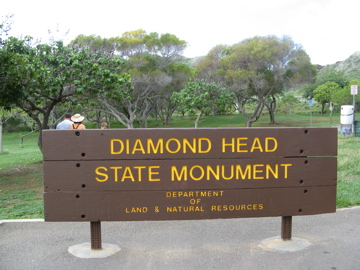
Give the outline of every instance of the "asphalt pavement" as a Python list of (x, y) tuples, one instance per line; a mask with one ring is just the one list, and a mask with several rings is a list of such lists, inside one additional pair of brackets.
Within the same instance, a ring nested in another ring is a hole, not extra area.
[[(68, 251), (71, 247), (90, 242), (90, 222), (44, 222), (40, 220), (20, 221), (6, 220), (0, 221), (0, 270), (30, 269), (43, 270), (60, 269), (75, 270), (110, 269), (139, 269), (143, 270), (182, 269), (244, 269), (248, 270), (257, 269), (280, 269), (353, 270), (360, 269), (360, 207), (339, 210), (335, 213), (309, 216), (294, 216), (292, 222), (292, 240), (284, 242), (280, 239), (281, 227), (281, 217), (199, 220), (165, 221), (109, 222), (102, 222), (102, 243), (117, 246), (121, 250), (105, 258), (79, 258)], [(293, 249), (286, 246), (298, 241), (309, 244)], [(285, 243), (285, 248), (279, 248), (275, 245), (265, 245), (269, 242)]]

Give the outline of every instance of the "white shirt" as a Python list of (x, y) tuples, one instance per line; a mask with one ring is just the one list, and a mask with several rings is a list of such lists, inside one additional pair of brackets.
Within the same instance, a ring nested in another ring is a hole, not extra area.
[(69, 128), (73, 123), (73, 122), (67, 119), (64, 120), (57, 125), (56, 129), (59, 130), (68, 130)]

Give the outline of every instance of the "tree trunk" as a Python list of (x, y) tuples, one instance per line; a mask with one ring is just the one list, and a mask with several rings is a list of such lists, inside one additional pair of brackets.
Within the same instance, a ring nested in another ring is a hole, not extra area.
[(270, 124), (275, 125), (276, 123), (275, 118), (275, 114), (273, 110), (269, 109)]
[(326, 103), (322, 103), (321, 114), (325, 114), (325, 107)]
[(265, 106), (267, 107), (269, 114), (270, 120), (270, 124), (274, 125), (276, 124), (275, 117), (276, 102), (276, 98), (272, 95), (271, 98), (271, 100), (270, 104), (266, 104), (265, 102)]
[(3, 125), (2, 121), (0, 121), (0, 153), (4, 152), (3, 151), (2, 133)]
[(246, 127), (252, 127), (252, 123), (254, 122), (252, 119), (248, 118), (246, 122)]
[(258, 103), (255, 109), (252, 114), (250, 114), (246, 113), (246, 112), (243, 105), (239, 102), (237, 102), (239, 110), (247, 117), (246, 126), (247, 127), (251, 127), (253, 122), (255, 122), (259, 119), (263, 109), (264, 105), (265, 105), (263, 100), (261, 99), (256, 99), (258, 100), (253, 99), (252, 100), (257, 102)]
[(195, 121), (195, 128), (198, 128), (199, 121), (203, 113), (204, 109), (202, 109), (199, 114), (196, 120)]

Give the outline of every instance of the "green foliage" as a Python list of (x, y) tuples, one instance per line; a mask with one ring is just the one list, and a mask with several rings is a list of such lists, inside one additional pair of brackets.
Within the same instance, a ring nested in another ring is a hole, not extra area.
[(214, 116), (217, 110), (224, 110), (225, 107), (233, 102), (234, 97), (233, 94), (228, 93), (227, 89), (220, 87), (213, 83), (208, 83), (201, 81), (196, 80), (188, 83), (185, 89), (173, 94), (171, 98), (173, 102), (178, 104), (187, 110), (193, 109), (199, 111), (198, 121), (204, 112), (206, 108), (210, 108)]
[(302, 87), (303, 95), (304, 97), (308, 99), (312, 99), (314, 96), (314, 90), (320, 86), (328, 82), (333, 82), (337, 84), (342, 88), (346, 86), (348, 83), (348, 81), (345, 75), (344, 71), (338, 70), (337, 68), (336, 70), (334, 66), (325, 66), (327, 67), (321, 69), (317, 74), (315, 82), (313, 83), (308, 84)]
[(336, 69), (334, 66), (325, 66), (327, 67), (321, 69), (316, 78), (316, 82), (315, 82), (317, 86), (321, 85), (327, 82), (333, 82), (337, 83), (340, 87), (343, 87), (347, 85), (348, 81), (345, 75), (344, 71)]
[(340, 85), (335, 82), (331, 82), (329, 81), (317, 87), (314, 91), (314, 98), (319, 102), (322, 104), (325, 104), (330, 102), (331, 100), (332, 94), (336, 92), (341, 90), (341, 89)]
[[(360, 81), (354, 80), (350, 81), (349, 81), (347, 86), (344, 87), (333, 93), (331, 98), (333, 102), (339, 105), (352, 104), (353, 104), (353, 95), (351, 95), (351, 85), (357, 85), (360, 90)], [(360, 94), (356, 95), (356, 102), (360, 102)]]
[(291, 93), (285, 93), (281, 98), (279, 104), (278, 102), (278, 107), (283, 109), (286, 112), (290, 114), (292, 114), (293, 109), (296, 105), (301, 103), (299, 99), (294, 95)]
[[(31, 38), (27, 37), (23, 40), (11, 37), (2, 45), (0, 52), (0, 85), (0, 105), (9, 110), (14, 105), (30, 116), (36, 123), (40, 131), (48, 128), (50, 115), (56, 105), (66, 103), (70, 98), (87, 95), (110, 94), (123, 97), (131, 91), (129, 75), (122, 72), (125, 62), (118, 57), (107, 56), (100, 53), (91, 53), (86, 49), (79, 49), (72, 47), (65, 47), (62, 41), (57, 41), (50, 44), (39, 44), (34, 47), (31, 43)], [(38, 145), (41, 149), (41, 132)]]
[(146, 127), (147, 118), (151, 112), (159, 116), (164, 123), (168, 123), (176, 106), (170, 100), (171, 93), (182, 89), (193, 71), (187, 66), (180, 63), (179, 56), (187, 46), (186, 42), (171, 34), (159, 34), (155, 32), (149, 33), (139, 28), (138, 30), (126, 32), (119, 37), (114, 37), (107, 39), (102, 39), (97, 36), (79, 36), (70, 44), (83, 48), (89, 48), (93, 51), (100, 51), (104, 54), (108, 54), (112, 51), (124, 58), (128, 59), (126, 67), (126, 72), (131, 75), (131, 86), (133, 90), (126, 95), (116, 92), (109, 93), (99, 97), (99, 101), (105, 107), (103, 110), (112, 115), (128, 128), (133, 128), (135, 118)]
[[(201, 76), (209, 76), (214, 80), (219, 81), (219, 77), (222, 77), (228, 89), (235, 94), (237, 108), (248, 117), (247, 127), (258, 120), (265, 106), (269, 111), (271, 123), (275, 123), (275, 119), (276, 97), (289, 87), (309, 81), (311, 81), (314, 75), (314, 68), (311, 64), (310, 59), (301, 46), (295, 44), (291, 38), (286, 36), (281, 38), (274, 36), (261, 37), (257, 36), (252, 38), (247, 39), (228, 48), (220, 47), (216, 47), (204, 60), (199, 67)], [(252, 111), (247, 111), (247, 104), (256, 102), (256, 105)]]

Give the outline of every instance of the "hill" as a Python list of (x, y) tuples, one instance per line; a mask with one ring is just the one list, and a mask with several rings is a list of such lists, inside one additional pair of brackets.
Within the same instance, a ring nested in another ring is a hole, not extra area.
[(336, 69), (340, 71), (344, 71), (345, 74), (348, 80), (360, 80), (360, 51), (357, 51), (344, 61), (339, 61), (332, 65)]

